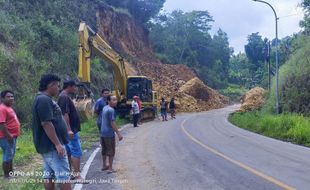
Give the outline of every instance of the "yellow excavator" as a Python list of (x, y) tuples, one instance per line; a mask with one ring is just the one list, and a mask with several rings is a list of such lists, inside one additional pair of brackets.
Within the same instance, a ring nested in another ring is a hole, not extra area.
[(118, 104), (115, 111), (122, 117), (128, 116), (130, 113), (133, 96), (139, 96), (142, 102), (141, 120), (150, 120), (155, 118), (157, 102), (157, 92), (153, 91), (152, 82), (150, 79), (145, 76), (129, 76), (126, 69), (128, 69), (129, 63), (110, 47), (108, 43), (88, 26), (85, 22), (81, 22), (79, 28), (79, 54), (78, 75), (80, 82), (79, 88), (75, 102), (77, 109), (82, 117), (85, 119), (92, 117), (93, 97), (90, 87), (91, 80), (90, 78), (91, 56), (94, 54), (102, 58), (104, 62), (112, 66), (114, 85), (113, 94), (118, 98)]

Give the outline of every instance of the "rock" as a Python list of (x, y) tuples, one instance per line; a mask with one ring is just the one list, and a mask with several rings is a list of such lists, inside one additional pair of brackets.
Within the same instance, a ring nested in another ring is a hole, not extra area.
[(141, 75), (144, 75), (152, 79), (154, 88), (158, 93), (159, 100), (163, 97), (168, 101), (170, 101), (170, 98), (175, 97), (176, 102), (177, 111), (182, 112), (194, 112), (205, 111), (209, 110), (223, 107), (229, 103), (229, 99), (206, 85), (199, 79), (191, 69), (184, 65), (178, 65), (155, 63), (141, 63), (136, 64)]

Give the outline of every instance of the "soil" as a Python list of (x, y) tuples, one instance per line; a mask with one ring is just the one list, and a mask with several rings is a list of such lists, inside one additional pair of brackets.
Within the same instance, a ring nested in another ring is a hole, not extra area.
[(265, 96), (266, 90), (264, 89), (259, 87), (255, 87), (247, 92), (241, 97), (240, 101), (242, 105), (241, 106), (240, 111), (243, 112), (254, 110), (261, 108), (264, 105), (265, 101)]

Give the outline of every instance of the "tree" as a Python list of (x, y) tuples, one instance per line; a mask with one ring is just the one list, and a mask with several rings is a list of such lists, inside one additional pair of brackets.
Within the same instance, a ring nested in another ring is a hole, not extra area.
[(165, 2), (165, 0), (106, 0), (106, 2), (110, 5), (127, 9), (135, 18), (138, 21), (143, 24), (147, 23), (150, 19), (157, 15), (158, 13), (162, 8)]
[(165, 63), (184, 64), (194, 69), (202, 80), (212, 87), (217, 88), (223, 88), (227, 85), (229, 65), (229, 60), (233, 50), (229, 46), (228, 36), (223, 30), (219, 29), (215, 35), (211, 36), (210, 34), (211, 24), (214, 21), (208, 11), (199, 11), (185, 12), (177, 10), (167, 14), (161, 14), (154, 19), (150, 26), (150, 38), (156, 55)]
[(245, 44), (245, 50), (246, 54), (252, 65), (250, 69), (253, 71), (256, 71), (260, 66), (261, 62), (265, 61), (264, 60), (264, 51), (265, 43), (261, 36), (260, 36), (258, 32), (256, 33), (252, 33), (252, 34), (248, 36), (248, 42), (246, 46)]
[(301, 4), (304, 10), (304, 20), (300, 22), (300, 26), (304, 28), (304, 32), (306, 35), (310, 35), (310, 0), (303, 0), (302, 4)]
[(248, 59), (246, 55), (244, 53), (240, 53), (236, 55), (234, 55), (230, 58), (229, 71), (229, 83), (237, 84), (245, 87), (249, 87), (251, 76), (249, 68), (250, 64)]

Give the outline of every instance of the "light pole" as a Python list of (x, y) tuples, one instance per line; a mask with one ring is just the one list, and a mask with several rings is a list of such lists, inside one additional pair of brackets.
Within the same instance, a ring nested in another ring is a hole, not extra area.
[(275, 10), (271, 4), (267, 2), (260, 0), (253, 0), (253, 1), (262, 3), (266, 4), (273, 10), (275, 17), (275, 27), (276, 37), (275, 41), (276, 49), (276, 112), (278, 115), (279, 111), (279, 94), (278, 87), (279, 75), (278, 71), (279, 67), (278, 62), (278, 21), (279, 19)]

